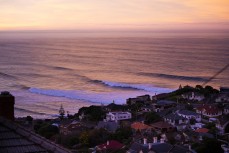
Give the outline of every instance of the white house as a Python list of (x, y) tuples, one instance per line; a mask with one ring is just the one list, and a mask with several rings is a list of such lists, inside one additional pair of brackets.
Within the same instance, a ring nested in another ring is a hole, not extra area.
[(200, 101), (204, 99), (205, 98), (204, 95), (197, 92), (187, 92), (189, 93), (182, 94), (182, 98), (190, 100), (195, 100)]
[(187, 110), (181, 110), (177, 111), (177, 113), (178, 115), (183, 117), (187, 119), (194, 119), (198, 122), (202, 121), (201, 120), (201, 115), (195, 112)]
[(167, 115), (164, 117), (164, 120), (178, 129), (176, 130), (180, 130), (178, 131), (185, 129), (187, 126), (189, 122), (189, 120), (184, 117), (180, 116), (176, 113), (171, 113)]
[(129, 112), (110, 112), (106, 114), (106, 120), (109, 121), (114, 121), (125, 120), (133, 118), (132, 117), (131, 113)]

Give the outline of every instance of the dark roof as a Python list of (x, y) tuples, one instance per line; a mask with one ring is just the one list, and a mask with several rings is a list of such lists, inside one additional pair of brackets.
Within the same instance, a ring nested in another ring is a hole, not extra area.
[(225, 109), (229, 109), (229, 105), (227, 105), (223, 108)]
[(185, 119), (184, 117), (177, 115), (179, 114), (173, 113), (171, 113), (165, 116), (166, 119), (176, 120), (180, 120)]
[(70, 151), (36, 134), (22, 127), (11, 121), (7, 120), (3, 118), (0, 118), (0, 152), (3, 153), (39, 153), (70, 153)]
[(166, 143), (152, 143), (152, 146), (150, 150), (149, 149), (148, 143), (147, 145), (146, 145), (135, 142), (136, 143), (133, 143), (128, 151), (128, 152), (133, 153), (137, 153), (142, 150), (143, 152), (144, 153), (148, 153), (150, 151), (154, 151), (156, 153), (165, 153), (169, 152), (174, 153), (188, 153), (189, 151), (188, 149), (181, 146), (175, 145), (174, 146), (170, 144)]
[(175, 104), (176, 102), (168, 100), (159, 100), (159, 102), (158, 100), (156, 104), (161, 105)]
[(157, 128), (170, 128), (173, 126), (168, 123), (163, 121), (160, 121), (152, 124), (151, 125), (152, 127)]
[(187, 110), (181, 110), (177, 113), (184, 115), (189, 115), (198, 116), (199, 114), (195, 112)]

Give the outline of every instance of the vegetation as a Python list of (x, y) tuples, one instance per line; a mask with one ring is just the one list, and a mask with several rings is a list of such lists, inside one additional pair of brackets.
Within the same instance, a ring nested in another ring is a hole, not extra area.
[(65, 111), (62, 104), (61, 105), (59, 112), (60, 117), (61, 121), (64, 117), (65, 113)]
[(48, 139), (55, 135), (59, 133), (59, 131), (58, 127), (48, 124), (45, 124), (39, 128), (38, 133), (39, 134), (44, 137)]
[(207, 123), (205, 126), (205, 128), (209, 129), (209, 133), (213, 134), (214, 136), (216, 134), (217, 130), (215, 123)]
[(151, 124), (152, 123), (160, 120), (161, 119), (160, 116), (159, 116), (154, 112), (148, 112), (147, 114), (146, 112), (144, 119), (145, 119), (145, 123), (147, 124)]
[(100, 106), (92, 106), (88, 107), (83, 107), (79, 109), (78, 114), (79, 115), (85, 114), (84, 115), (86, 120), (93, 121), (97, 121), (101, 120), (105, 117), (106, 113)]
[(125, 128), (120, 128), (116, 130), (116, 132), (110, 135), (110, 139), (116, 140), (123, 143), (128, 142), (128, 139), (131, 138), (132, 134), (133, 134), (131, 128), (129, 127), (123, 127)]
[(200, 143), (202, 144), (197, 143), (193, 145), (193, 147), (197, 152), (198, 153), (224, 153), (223, 149), (221, 147), (221, 143), (215, 139), (205, 138), (204, 138), (202, 142)]

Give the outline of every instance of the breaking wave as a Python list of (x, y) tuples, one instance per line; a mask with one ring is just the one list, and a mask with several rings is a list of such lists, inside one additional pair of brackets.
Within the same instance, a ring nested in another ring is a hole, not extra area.
[(81, 100), (90, 102), (95, 103), (102, 103), (106, 104), (110, 103), (114, 100), (116, 103), (120, 103), (121, 104), (125, 103), (126, 99), (146, 94), (153, 95), (156, 93), (162, 93), (172, 91), (171, 89), (153, 87), (149, 87), (145, 85), (134, 85), (122, 83), (106, 82), (105, 82), (107, 85), (115, 87), (130, 88), (139, 89), (135, 91), (126, 91), (106, 92), (94, 92), (90, 91), (74, 90), (65, 90), (47, 89), (35, 88), (31, 88), (28, 90), (32, 93), (45, 95), (58, 97), (62, 97), (72, 99)]
[(192, 81), (196, 81), (201, 82), (209, 80), (207, 79), (209, 78), (194, 76), (188, 76), (172, 75), (168, 74), (156, 73), (137, 73), (140, 75), (152, 77), (163, 78), (175, 80), (183, 80)]
[(158, 93), (171, 92), (172, 90), (172, 89), (157, 87), (151, 85), (145, 84), (136, 84), (126, 83), (116, 82), (108, 81), (94, 80), (95, 83), (100, 83), (107, 86), (112, 87), (119, 88), (132, 89), (145, 91), (149, 92)]

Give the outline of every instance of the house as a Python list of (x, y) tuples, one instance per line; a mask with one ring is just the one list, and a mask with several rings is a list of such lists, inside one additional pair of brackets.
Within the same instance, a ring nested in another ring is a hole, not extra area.
[(130, 112), (110, 112), (106, 114), (106, 121), (114, 121), (127, 120), (132, 118), (132, 116)]
[(223, 114), (224, 113), (225, 114), (229, 114), (229, 105), (226, 105), (224, 108)]
[(86, 128), (81, 124), (81, 123), (77, 121), (74, 121), (69, 124), (63, 124), (59, 126), (60, 130), (60, 133), (66, 135), (70, 134), (76, 131), (80, 131)]
[(153, 110), (153, 106), (151, 105), (147, 106), (145, 106), (141, 107), (141, 111), (144, 112), (152, 112)]
[(135, 131), (141, 131), (139, 132), (151, 130), (152, 128), (152, 127), (143, 123), (139, 122), (135, 122), (131, 124), (131, 128)]
[(189, 120), (184, 117), (180, 116), (176, 113), (171, 113), (169, 114), (165, 116), (164, 115), (164, 120), (170, 124), (177, 128), (178, 131), (184, 130), (187, 126), (187, 125), (189, 122)]
[(143, 96), (138, 96), (135, 98), (130, 98), (126, 100), (126, 104), (131, 105), (137, 103), (146, 103), (150, 101), (151, 101), (151, 99), (149, 95), (141, 95)]
[(196, 112), (206, 117), (217, 117), (221, 115), (222, 115), (222, 110), (217, 107), (216, 105), (210, 104), (205, 104), (201, 105), (196, 108)]
[(96, 147), (96, 151), (101, 152), (107, 152), (112, 151), (113, 152), (121, 149), (125, 146), (123, 144), (115, 140), (110, 140), (105, 143), (101, 144), (97, 146)]
[(160, 130), (161, 132), (165, 132), (172, 131), (173, 130), (173, 126), (168, 123), (163, 121), (158, 121), (160, 122), (157, 122), (150, 125), (156, 130)]
[(191, 124), (191, 128), (194, 130), (201, 128), (202, 128), (206, 125), (202, 123), (196, 123), (192, 125)]
[(9, 120), (5, 118), (0, 117), (0, 152), (3, 153), (39, 153), (68, 153), (72, 152), (48, 140), (29, 130), (28, 130), (12, 121)]
[(229, 87), (220, 87), (220, 93), (229, 93)]
[(229, 102), (229, 88), (227, 87), (220, 87), (220, 92), (218, 96), (215, 100), (217, 102)]
[(188, 100), (197, 101), (201, 101), (205, 98), (204, 95), (197, 92), (188, 92), (186, 93), (181, 95), (182, 97), (183, 98)]
[(219, 103), (223, 102), (224, 103), (228, 103), (229, 101), (229, 93), (219, 93), (219, 94), (215, 100), (215, 102)]
[(200, 128), (196, 130), (195, 131), (196, 134), (194, 135), (196, 135), (198, 140), (202, 141), (204, 137), (209, 138), (214, 138), (214, 135), (213, 135), (209, 133), (208, 134), (209, 130), (205, 128)]
[(112, 121), (99, 121), (96, 127), (98, 129), (103, 128), (110, 132), (114, 132), (120, 127), (118, 122)]
[(147, 141), (144, 141), (144, 143), (135, 142), (132, 144), (127, 152), (128, 153), (170, 153), (194, 153), (194, 151), (188, 148), (186, 148), (182, 146), (176, 145), (172, 145), (168, 143), (164, 143), (163, 141), (158, 143), (159, 142), (147, 143)]
[(218, 119), (216, 123), (216, 127), (219, 131), (219, 134), (229, 133), (229, 122), (228, 118), (227, 118), (224, 116), (222, 116), (222, 117)]
[(157, 101), (157, 103), (154, 103), (153, 106), (153, 110), (156, 112), (160, 112), (166, 109), (171, 108), (176, 106), (176, 103), (174, 101), (164, 100), (161, 100)]
[(124, 111), (128, 110), (128, 109), (127, 105), (121, 105), (113, 103), (110, 104), (106, 106), (105, 107), (106, 111), (110, 112), (113, 111)]
[(202, 121), (201, 120), (201, 115), (195, 112), (187, 110), (181, 110), (177, 111), (177, 113), (178, 115), (183, 117), (187, 119), (194, 119), (198, 122)]

